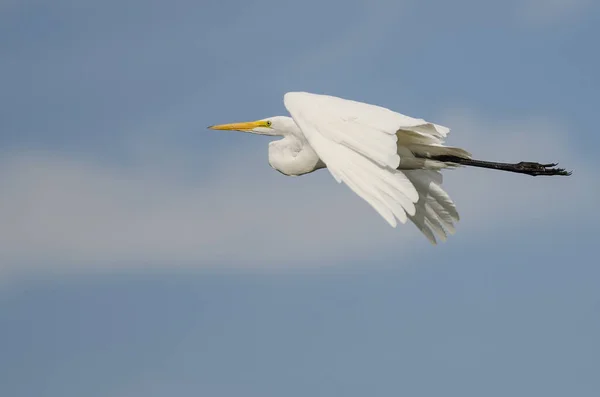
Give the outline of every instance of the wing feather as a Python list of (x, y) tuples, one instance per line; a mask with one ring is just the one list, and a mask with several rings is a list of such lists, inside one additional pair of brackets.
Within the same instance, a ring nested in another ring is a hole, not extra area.
[(413, 216), (416, 210), (415, 204), (419, 199), (419, 194), (411, 181), (403, 172), (396, 169), (400, 162), (397, 147), (397, 133), (399, 129), (422, 126), (431, 129), (431, 132), (413, 131), (417, 134), (439, 140), (445, 134), (444, 130), (422, 120), (416, 119), (376, 106), (329, 96), (305, 93), (287, 93), (284, 98), (284, 103), (296, 123), (313, 149), (325, 164), (334, 178), (339, 182), (343, 182), (358, 195), (366, 201), (394, 228), (397, 224), (396, 219), (402, 223), (407, 222), (407, 216)]
[(420, 196), (419, 201), (415, 204), (416, 210), (415, 215), (409, 217), (412, 222), (419, 228), (432, 244), (436, 244), (436, 235), (444, 242), (449, 234), (455, 234), (455, 223), (459, 221), (459, 215), (453, 202), (449, 196), (441, 187), (442, 177), (440, 171), (424, 170), (409, 170), (405, 171), (406, 175), (412, 182), (418, 191)]
[(443, 240), (455, 232), (455, 223), (460, 219), (455, 206), (448, 194), (441, 188), (442, 176), (438, 170), (397, 170), (400, 160), (400, 154), (407, 156), (399, 147), (409, 143), (415, 145), (442, 145), (450, 130), (442, 126), (400, 114), (378, 106), (324, 95), (297, 92), (285, 94), (284, 104), (309, 143), (338, 183), (343, 182), (377, 211), (391, 226), (396, 227), (397, 220), (404, 224), (409, 218), (433, 245), (437, 243), (436, 237)]

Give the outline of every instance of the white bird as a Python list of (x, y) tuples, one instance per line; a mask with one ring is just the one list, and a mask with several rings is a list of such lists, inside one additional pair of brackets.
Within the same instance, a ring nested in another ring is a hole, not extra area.
[(543, 164), (528, 162), (512, 164), (473, 160), (470, 153), (460, 148), (444, 146), (444, 141), (450, 130), (446, 127), (398, 113), (383, 107), (331, 96), (301, 92), (289, 92), (284, 95), (284, 104), (292, 117), (278, 116), (250, 122), (217, 125), (208, 127), (214, 130), (232, 130), (284, 138), (269, 143), (268, 158), (270, 166), (285, 175), (297, 177), (326, 167), (338, 183), (343, 182), (370, 205), (393, 227), (410, 219), (432, 244), (436, 244), (436, 236), (445, 242), (448, 234), (454, 234), (459, 215), (452, 200), (442, 188), (442, 177), (440, 170), (464, 165), (495, 169), (532, 175), (571, 175), (563, 169), (555, 168), (556, 164)]

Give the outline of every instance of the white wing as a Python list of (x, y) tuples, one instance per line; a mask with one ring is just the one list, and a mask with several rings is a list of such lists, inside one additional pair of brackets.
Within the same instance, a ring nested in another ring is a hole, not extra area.
[(414, 222), (415, 216), (419, 216), (415, 205), (419, 200), (419, 194), (412, 180), (404, 173), (396, 169), (400, 162), (397, 145), (397, 131), (407, 132), (403, 136), (412, 136), (414, 143), (441, 144), (449, 131), (447, 128), (403, 115), (382, 107), (329, 96), (298, 92), (292, 92), (284, 95), (284, 104), (309, 143), (337, 181), (345, 183), (357, 194), (365, 200), (393, 227), (397, 226), (396, 218), (402, 223), (406, 222), (408, 214)]

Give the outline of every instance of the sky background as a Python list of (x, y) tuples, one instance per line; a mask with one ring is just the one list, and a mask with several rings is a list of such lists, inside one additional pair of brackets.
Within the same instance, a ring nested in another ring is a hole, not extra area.
[[(598, 258), (599, 136), (597, 120), (600, 86), (600, 4), (592, 0), (508, 0), (282, 1), (0, 0), (0, 396), (334, 396), (398, 395), (419, 396), (600, 396), (600, 268)], [(445, 171), (444, 186), (462, 214), (456, 236), (433, 248), (412, 224), (391, 228), (367, 204), (323, 170), (297, 179), (283, 176), (269, 168), (266, 137), (206, 130), (207, 125), (287, 114), (281, 98), (286, 91), (319, 92), (377, 104), (452, 128), (447, 144), (466, 147), (477, 159), (556, 162), (575, 172), (570, 178), (539, 178), (475, 169)]]

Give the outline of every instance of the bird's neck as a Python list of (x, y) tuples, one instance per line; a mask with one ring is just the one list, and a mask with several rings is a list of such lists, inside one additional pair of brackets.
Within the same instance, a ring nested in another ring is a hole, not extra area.
[(304, 140), (304, 137), (300, 129), (292, 118), (287, 116), (278, 116), (277, 119), (280, 128), (278, 128), (278, 135), (285, 137), (291, 136)]

